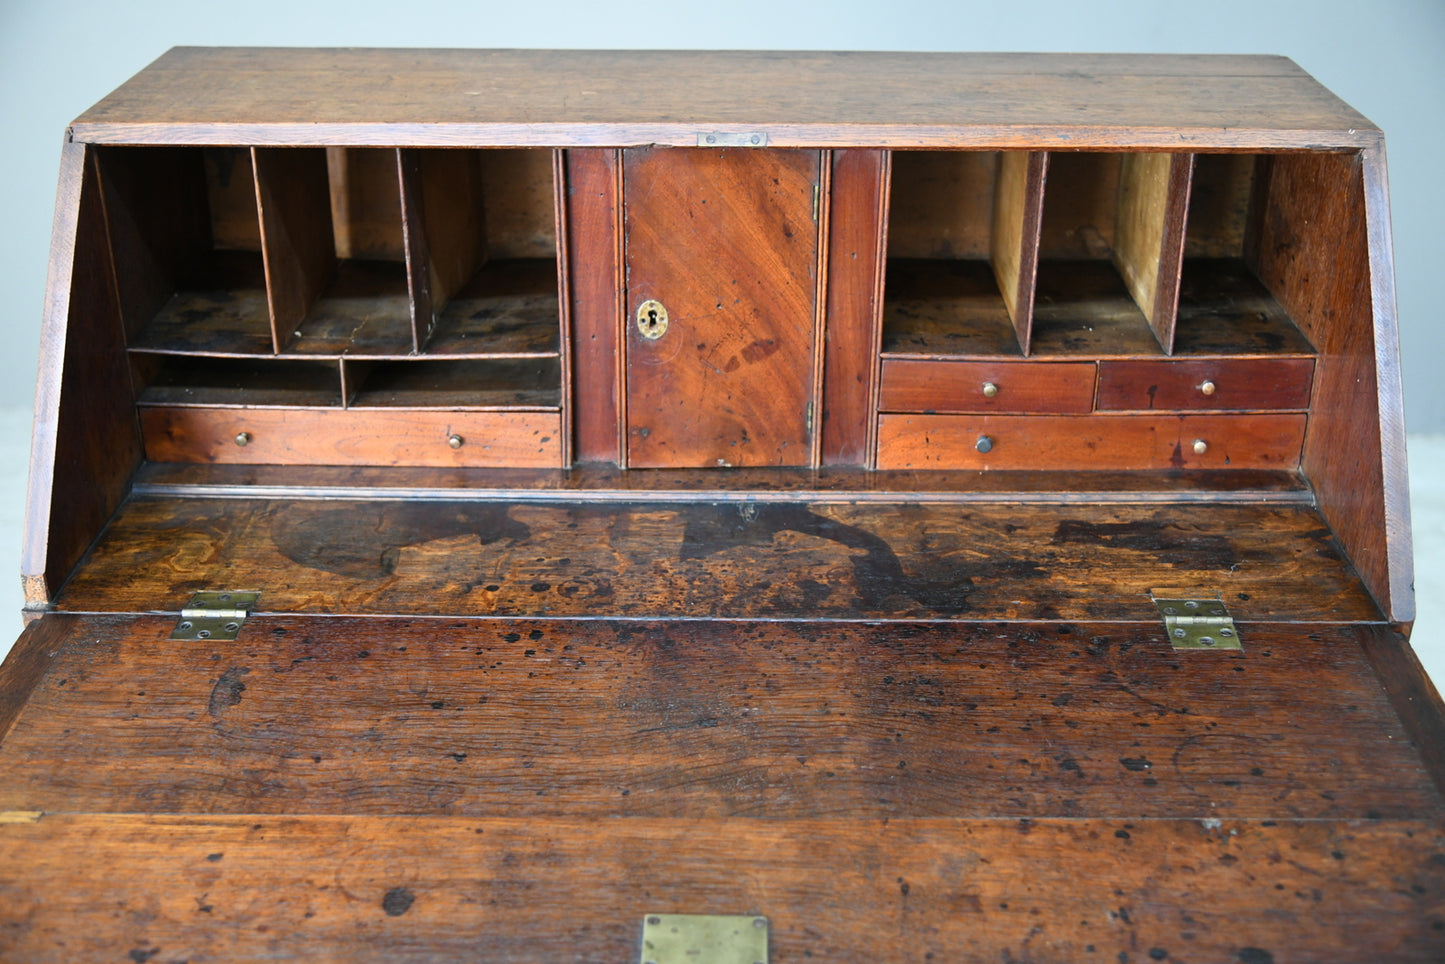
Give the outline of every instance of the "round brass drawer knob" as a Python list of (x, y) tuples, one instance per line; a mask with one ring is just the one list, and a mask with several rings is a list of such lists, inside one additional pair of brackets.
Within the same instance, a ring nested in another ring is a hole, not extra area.
[(464, 438), (458, 434), (453, 434), (448, 437), (447, 443), (451, 449), (460, 449), (464, 444)]
[(1205, 380), (1198, 386), (1201, 393), (1207, 396), (1211, 396), (1216, 393), (1217, 388), (1216, 384), (1211, 380)]
[(235, 445), (243, 447), (248, 445), (252, 438), (249, 432), (243, 431), (234, 436)]
[(978, 438), (974, 446), (978, 452), (986, 454), (991, 451), (994, 445), (994, 440), (989, 436), (983, 435)]
[(982, 393), (985, 397), (990, 398), (996, 397), (999, 392), (999, 388), (995, 383), (989, 382), (985, 382), (982, 386)]
[(1206, 453), (1208, 449), (1208, 445), (1206, 441), (1202, 439), (1195, 439), (1192, 445), (1193, 452), (1197, 455), (1202, 455)]

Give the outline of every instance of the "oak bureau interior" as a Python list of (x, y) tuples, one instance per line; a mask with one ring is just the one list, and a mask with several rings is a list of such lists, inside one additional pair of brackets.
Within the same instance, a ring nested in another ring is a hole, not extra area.
[[(30, 625), (0, 672), (0, 958), (656, 960), (642, 928), (653, 913), (765, 916), (771, 960), (1436, 960), (1445, 952), (1445, 735), (1439, 698), (1409, 648), (1413, 595), (1383, 136), (1367, 121), (1282, 57), (655, 53), (663, 85), (628, 81), (628, 54), (601, 52), (175, 49), (74, 122), (62, 150), (23, 569)], [(213, 616), (236, 637), (170, 638), (205, 615), (193, 593), (234, 594)], [(1166, 624), (1171, 598), (1234, 619)]]

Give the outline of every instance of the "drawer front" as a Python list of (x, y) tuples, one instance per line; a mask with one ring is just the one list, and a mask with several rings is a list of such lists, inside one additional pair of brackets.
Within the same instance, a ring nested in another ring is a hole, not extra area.
[[(560, 467), (562, 458), (560, 413), (554, 412), (486, 412), (259, 409), (148, 407), (140, 411), (147, 459), (152, 461), (262, 464), (500, 467)], [(237, 444), (243, 432), (246, 444)], [(461, 441), (454, 449), (453, 436)]]
[(1208, 469), (1289, 469), (1299, 465), (1306, 420), (1304, 414), (1270, 414), (1266, 415), (1016, 416), (891, 415), (880, 416), (878, 460), (879, 469), (1128, 470)]
[(1006, 413), (1083, 414), (1093, 408), (1095, 366), (1094, 362), (1035, 362), (887, 359), (882, 363), (880, 409), (885, 412)]
[(1100, 362), (1098, 406), (1101, 411), (1282, 410), (1303, 410), (1309, 406), (1314, 361), (1307, 358), (1265, 359), (1241, 358), (1210, 360), (1121, 360)]

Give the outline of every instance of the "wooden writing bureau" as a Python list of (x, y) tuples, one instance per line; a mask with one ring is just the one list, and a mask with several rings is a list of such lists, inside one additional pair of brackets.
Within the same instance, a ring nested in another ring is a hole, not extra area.
[(650, 914), (756, 915), (760, 934), (719, 938), (745, 961), (1421, 961), (1445, 958), (1442, 706), (1407, 645), (1413, 597), (1383, 138), (1367, 121), (1281, 58), (175, 49), (74, 122), (62, 150), (23, 574), (32, 620), (0, 675), (0, 960), (167, 962), (272, 958), (517, 961), (734, 960), (659, 945)]

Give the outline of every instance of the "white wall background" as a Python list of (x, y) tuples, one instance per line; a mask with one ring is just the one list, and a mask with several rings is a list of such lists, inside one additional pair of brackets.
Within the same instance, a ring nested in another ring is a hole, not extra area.
[[(14, 456), (0, 470), (0, 648), (8, 644), (18, 607), (18, 548), (19, 478), (32, 396), (59, 146), (67, 122), (172, 45), (310, 45), (377, 46), (994, 50), (1271, 53), (1288, 55), (1386, 131), (1394, 209), (1394, 235), (1408, 425), (1412, 432), (1445, 433), (1445, 329), (1432, 285), (1445, 261), (1445, 173), (1445, 0), (1221, 0), (1188, 4), (1143, 0), (1041, 0), (1009, 4), (963, 0), (709, 0), (561, 0), (441, 2), (437, 0), (255, 0), (229, 5), (186, 0), (0, 0), (0, 227), (0, 452)], [(1445, 680), (1444, 645), (1435, 678)]]

